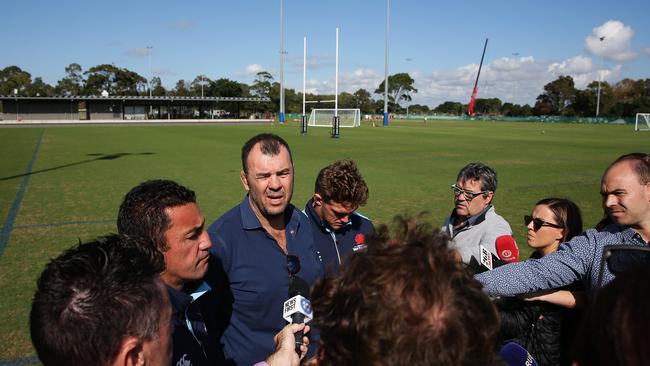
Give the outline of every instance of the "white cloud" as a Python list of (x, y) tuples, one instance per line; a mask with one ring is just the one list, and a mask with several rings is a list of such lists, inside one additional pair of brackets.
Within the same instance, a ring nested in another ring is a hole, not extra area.
[(244, 74), (247, 76), (253, 76), (262, 71), (266, 71), (265, 70), (260, 64), (249, 64), (245, 69)]
[(560, 75), (581, 74), (589, 72), (593, 69), (592, 60), (591, 58), (584, 56), (576, 56), (576, 57), (557, 63), (552, 63), (548, 66), (548, 70), (550, 74)]
[(618, 61), (627, 61), (636, 58), (637, 54), (631, 48), (631, 40), (634, 35), (632, 28), (617, 20), (610, 20), (599, 26), (593, 29), (591, 34), (586, 37), (585, 42), (585, 49), (592, 54), (603, 57), (607, 59)]

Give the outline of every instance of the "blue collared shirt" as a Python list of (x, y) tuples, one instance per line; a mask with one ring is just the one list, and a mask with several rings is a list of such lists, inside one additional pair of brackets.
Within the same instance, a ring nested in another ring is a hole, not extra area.
[[(240, 205), (234, 207), (214, 222), (207, 230), (214, 246), (209, 250), (220, 260), (229, 282), (231, 295), (233, 300), (232, 311), (228, 324), (221, 339), (226, 359), (234, 361), (238, 365), (251, 365), (264, 359), (275, 350), (273, 336), (287, 324), (282, 316), (284, 303), (288, 298), (289, 278), (286, 255), (272, 236), (265, 231), (252, 210), (247, 194)], [(321, 265), (315, 253), (311, 228), (306, 215), (290, 204), (286, 212), (287, 221), (285, 231), (288, 254), (300, 257), (301, 269), (297, 275), (302, 278), (310, 285), (323, 274)], [(309, 348), (313, 349), (316, 346), (313, 341)]]
[(172, 335), (173, 351), (172, 365), (180, 364), (203, 365), (214, 365), (219, 364), (222, 357), (219, 348), (209, 335), (201, 312), (200, 305), (198, 300), (210, 291), (210, 287), (207, 283), (203, 282), (197, 288), (190, 291), (179, 291), (167, 285), (166, 287), (172, 307), (172, 317), (173, 331)]
[[(630, 228), (613, 224), (600, 231), (593, 229), (588, 230), (565, 243), (561, 244), (557, 251), (538, 259), (530, 259), (522, 262), (505, 265), (474, 276), (477, 280), (483, 284), (485, 292), (491, 296), (510, 296), (550, 289), (559, 288), (579, 280), (584, 282), (588, 295), (592, 297), (599, 288), (600, 265), (604, 247), (608, 245), (622, 244), (643, 246), (647, 245), (640, 235)], [(614, 279), (614, 275), (605, 267), (603, 274), (603, 285)]]

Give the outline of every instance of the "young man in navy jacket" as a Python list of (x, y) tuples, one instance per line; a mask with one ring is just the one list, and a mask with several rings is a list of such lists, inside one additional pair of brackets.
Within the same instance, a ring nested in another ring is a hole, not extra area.
[(365, 236), (375, 231), (373, 225), (369, 219), (356, 212), (357, 207), (366, 203), (368, 196), (368, 188), (353, 160), (339, 160), (322, 169), (316, 179), (314, 196), (306, 203), (305, 212), (310, 219), (316, 250), (325, 272), (325, 276), (331, 276), (339, 273), (346, 257), (352, 253), (365, 247)]

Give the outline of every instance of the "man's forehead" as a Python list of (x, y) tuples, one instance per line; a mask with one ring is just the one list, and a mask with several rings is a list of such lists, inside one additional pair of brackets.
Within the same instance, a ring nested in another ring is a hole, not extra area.
[(605, 173), (601, 181), (601, 185), (616, 185), (630, 183), (636, 181), (638, 182), (639, 180), (638, 176), (629, 162), (624, 161), (610, 167)]
[(247, 158), (247, 162), (250, 167), (265, 169), (270, 164), (276, 165), (280, 165), (282, 169), (288, 168), (292, 168), (293, 166), (288, 150), (282, 144), (280, 147), (280, 151), (276, 154), (266, 154), (261, 151), (260, 144), (257, 144), (251, 151)]

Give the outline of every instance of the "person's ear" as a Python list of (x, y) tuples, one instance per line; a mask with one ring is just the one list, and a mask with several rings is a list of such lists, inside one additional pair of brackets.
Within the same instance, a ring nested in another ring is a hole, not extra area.
[(318, 193), (315, 193), (313, 197), (313, 205), (314, 207), (319, 206), (321, 206), (323, 202), (322, 196)]
[(486, 197), (486, 202), (487, 204), (491, 204), (491, 202), (494, 196), (494, 192), (490, 191), (489, 191), (485, 197)]
[(240, 172), (240, 179), (243, 185), (247, 192), (251, 191), (246, 177), (246, 173), (242, 170)]
[(124, 339), (119, 350), (117, 355), (112, 363), (112, 366), (141, 366), (145, 364), (145, 359), (142, 342), (138, 338), (131, 336)]

